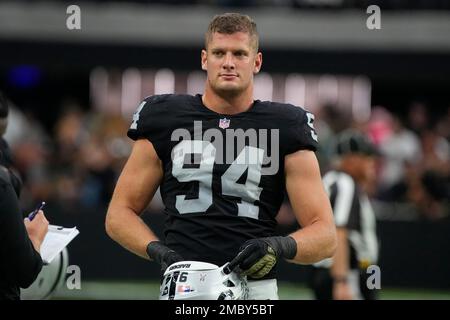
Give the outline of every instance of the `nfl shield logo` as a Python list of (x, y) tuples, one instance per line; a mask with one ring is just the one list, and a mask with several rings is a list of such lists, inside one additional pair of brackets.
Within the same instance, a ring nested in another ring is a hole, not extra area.
[(229, 127), (230, 123), (230, 119), (224, 118), (219, 120), (219, 127), (223, 129), (225, 129)]

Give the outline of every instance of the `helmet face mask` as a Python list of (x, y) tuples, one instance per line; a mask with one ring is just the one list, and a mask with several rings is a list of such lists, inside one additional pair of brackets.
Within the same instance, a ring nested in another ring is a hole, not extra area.
[(160, 289), (159, 300), (243, 300), (247, 299), (248, 293), (248, 289), (246, 277), (241, 276), (234, 272), (227, 274), (222, 271), (227, 264), (221, 267), (208, 263), (196, 261), (182, 261), (173, 264), (166, 269)]

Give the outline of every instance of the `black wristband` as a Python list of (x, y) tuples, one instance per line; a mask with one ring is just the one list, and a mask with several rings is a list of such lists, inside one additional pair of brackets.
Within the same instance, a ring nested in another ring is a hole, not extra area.
[(147, 254), (151, 260), (153, 260), (159, 263), (160, 264), (162, 263), (162, 259), (165, 253), (166, 253), (171, 250), (160, 241), (158, 240), (156, 241), (151, 241), (147, 246), (146, 250)]
[(297, 254), (297, 244), (295, 240), (290, 236), (272, 236), (274, 237), (263, 238), (263, 240), (267, 242), (269, 246), (273, 248), (276, 253), (277, 257), (282, 257), (288, 259), (293, 259)]

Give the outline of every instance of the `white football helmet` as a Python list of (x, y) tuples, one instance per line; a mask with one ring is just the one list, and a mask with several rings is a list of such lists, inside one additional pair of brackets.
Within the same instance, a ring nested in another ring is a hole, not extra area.
[(21, 300), (44, 300), (51, 299), (57, 291), (61, 289), (65, 283), (67, 273), (66, 272), (69, 261), (69, 256), (67, 248), (64, 248), (53, 260), (50, 264), (43, 266), (41, 271), (33, 283), (27, 289), (21, 289)]
[(241, 276), (234, 272), (227, 274), (223, 271), (228, 263), (220, 267), (214, 264), (197, 261), (182, 261), (173, 264), (168, 267), (164, 274), (163, 281), (161, 285), (159, 299), (162, 300), (246, 300), (248, 295), (248, 289), (246, 277)]

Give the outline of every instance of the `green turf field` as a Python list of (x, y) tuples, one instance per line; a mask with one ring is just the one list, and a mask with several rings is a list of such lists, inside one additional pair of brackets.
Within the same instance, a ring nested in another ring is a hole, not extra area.
[[(59, 291), (53, 298), (58, 299), (129, 299), (133, 300), (150, 299), (158, 299), (159, 285), (155, 282), (103, 282), (83, 281), (80, 290), (72, 290), (64, 289)], [(386, 300), (397, 299), (403, 300), (432, 299), (441, 299), (450, 300), (450, 291), (444, 291), (417, 289), (381, 288), (380, 293), (380, 299)], [(279, 282), (279, 293), (280, 299), (287, 300), (307, 300), (312, 299), (311, 291), (302, 285), (292, 284), (284, 282)]]

